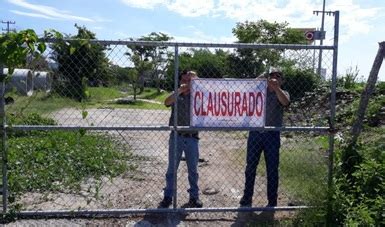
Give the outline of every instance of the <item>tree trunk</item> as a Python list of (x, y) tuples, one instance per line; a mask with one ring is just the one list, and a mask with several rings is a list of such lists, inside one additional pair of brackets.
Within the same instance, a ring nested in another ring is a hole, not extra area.
[(144, 73), (140, 73), (139, 82), (139, 92), (140, 94), (144, 92), (144, 85), (145, 87), (144, 82), (145, 78), (144, 77)]
[(351, 135), (352, 135), (351, 140), (351, 145), (355, 145), (360, 134), (362, 130), (362, 126), (366, 110), (368, 105), (369, 99), (372, 94), (374, 91), (376, 83), (378, 78), (378, 74), (381, 67), (381, 65), (385, 56), (385, 41), (379, 43), (379, 48), (367, 81), (366, 87), (365, 88), (361, 95), (359, 106), (356, 117), (356, 120), (353, 125)]
[(137, 88), (135, 84), (133, 87), (134, 95), (134, 101), (136, 101), (137, 92)]

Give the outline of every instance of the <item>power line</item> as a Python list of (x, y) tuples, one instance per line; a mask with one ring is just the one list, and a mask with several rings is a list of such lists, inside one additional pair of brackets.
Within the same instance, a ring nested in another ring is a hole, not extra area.
[(6, 31), (7, 33), (12, 32), (10, 31), (16, 32), (16, 29), (12, 29), (11, 30), (10, 25), (16, 24), (16, 22), (14, 21), (3, 21), (2, 19), (1, 23), (3, 24), (7, 24), (7, 28), (6, 29), (2, 28), (2, 31)]

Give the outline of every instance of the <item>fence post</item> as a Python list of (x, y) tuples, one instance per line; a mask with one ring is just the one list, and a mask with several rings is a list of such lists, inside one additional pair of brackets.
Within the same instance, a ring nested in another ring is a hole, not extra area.
[[(178, 109), (178, 96), (179, 96), (178, 92), (179, 80), (178, 82), (179, 74), (179, 47), (176, 43), (175, 47), (174, 58), (175, 65), (174, 63), (174, 87), (175, 101), (174, 106), (173, 133), (173, 142), (174, 150), (172, 162), (173, 167), (174, 171), (173, 176), (174, 185), (173, 192), (173, 209), (177, 209), (177, 172), (176, 168), (177, 158), (177, 148), (178, 150), (177, 136), (178, 130), (177, 132), (178, 121), (177, 123)], [(171, 146), (171, 144), (168, 145)]]
[(329, 159), (328, 170), (328, 192), (327, 196), (328, 201), (327, 214), (327, 222), (331, 224), (332, 210), (331, 201), (332, 197), (333, 187), (333, 179), (334, 157), (334, 148), (335, 136), (334, 138), (335, 129), (336, 101), (336, 94), (337, 72), (337, 62), (338, 52), (339, 30), (339, 11), (335, 11), (334, 14), (335, 18), (334, 39), (333, 59), (332, 78), (330, 101), (330, 110), (329, 126), (330, 130), (329, 139), (329, 150), (328, 155)]
[(2, 185), (1, 189), (2, 197), (2, 202), (3, 208), (2, 212), (4, 215), (7, 211), (8, 190), (7, 171), (7, 165), (8, 159), (7, 155), (6, 134), (6, 124), (5, 105), (5, 101), (4, 97), (5, 93), (5, 81), (6, 75), (4, 75), (3, 70), (3, 65), (0, 64), (0, 109), (1, 127), (2, 145), (1, 143), (2, 155)]

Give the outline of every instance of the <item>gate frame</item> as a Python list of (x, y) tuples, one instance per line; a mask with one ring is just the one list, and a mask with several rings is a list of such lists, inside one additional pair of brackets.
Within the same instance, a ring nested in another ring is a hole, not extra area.
[[(329, 126), (325, 127), (265, 127), (261, 128), (249, 127), (221, 128), (189, 127), (177, 126), (177, 114), (174, 114), (174, 126), (136, 126), (114, 127), (108, 127), (88, 126), (84, 127), (76, 126), (47, 126), (25, 125), (13, 125), (12, 129), (24, 131), (37, 130), (46, 130), (44, 131), (57, 130), (74, 131), (82, 129), (89, 131), (97, 130), (100, 131), (117, 130), (122, 131), (133, 131), (137, 130), (150, 131), (188, 131), (192, 130), (207, 131), (223, 131), (224, 129), (230, 131), (248, 131), (252, 130), (283, 131), (320, 132), (329, 134), (328, 167), (328, 189), (332, 187), (333, 166), (334, 156), (334, 135), (336, 108), (336, 88), (337, 68), (339, 25), (339, 11), (331, 12), (334, 16), (334, 41), (332, 46), (316, 45), (284, 44), (258, 44), (242, 43), (230, 44), (206, 43), (155, 42), (145, 41), (119, 41), (93, 40), (89, 42), (105, 45), (129, 45), (156, 46), (163, 46), (174, 47), (175, 51), (174, 84), (174, 91), (178, 88), (178, 73), (179, 60), (178, 55), (180, 47), (224, 48), (234, 48), (241, 49), (245, 48), (260, 49), (276, 49), (284, 47), (285, 49), (298, 50), (302, 49), (309, 50), (332, 50), (333, 54), (331, 88)], [(35, 211), (20, 211), (15, 214), (18, 218), (44, 217), (122, 217), (122, 215), (152, 213), (207, 212), (239, 212), (262, 211), (289, 211), (312, 208), (308, 206), (290, 206), (268, 207), (236, 207), (214, 208), (177, 208), (177, 178), (174, 176), (174, 183), (175, 187), (173, 204), (173, 208), (129, 209), (103, 209), (81, 210), (57, 210)], [(8, 173), (7, 132), (12, 126), (6, 125), (5, 112), (5, 83), (4, 81), (5, 75), (0, 75), (0, 109), (2, 142), (2, 181), (3, 187), (1, 188), (2, 196), (2, 215), (8, 214)], [(56, 42), (56, 39), (44, 39), (45, 42)], [(3, 72), (3, 67), (0, 63), (0, 74)], [(176, 138), (174, 135), (174, 146), (177, 147)], [(174, 111), (177, 111), (178, 107), (176, 102)], [(330, 193), (327, 198), (330, 199)]]

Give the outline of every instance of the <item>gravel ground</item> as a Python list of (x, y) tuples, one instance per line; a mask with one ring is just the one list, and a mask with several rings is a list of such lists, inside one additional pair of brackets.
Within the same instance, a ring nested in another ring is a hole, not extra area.
[[(164, 175), (167, 165), (167, 155), (169, 132), (161, 131), (110, 131), (109, 133), (122, 142), (127, 143), (134, 154), (144, 158), (138, 159), (138, 171), (128, 173), (113, 179), (103, 179), (98, 191), (98, 199), (93, 196), (97, 192), (90, 189), (90, 185), (98, 184), (91, 178), (84, 182), (80, 193), (29, 193), (22, 198), (23, 208), (27, 210), (63, 210), (92, 209), (140, 209), (155, 208), (162, 197), (162, 189), (164, 185)], [(201, 160), (199, 166), (201, 197), (205, 207), (217, 208), (230, 207), (237, 207), (242, 194), (243, 182), (244, 158), (239, 155), (239, 150), (245, 149), (246, 141), (245, 133), (217, 132), (200, 132), (200, 146)], [(128, 215), (118, 218), (68, 219), (32, 219), (20, 220), (7, 224), (7, 226), (18, 226), (22, 225), (33, 226), (51, 225), (70, 226), (101, 226), (105, 225), (124, 226), (243, 226), (248, 223), (262, 223), (268, 221), (290, 218), (293, 214), (288, 212), (278, 212), (274, 214), (267, 212), (238, 213), (234, 212), (179, 214), (174, 213), (164, 214)], [(168, 121), (169, 111), (121, 109), (89, 109), (87, 119), (82, 119), (81, 111), (73, 109), (63, 109), (50, 115), (62, 125), (102, 126), (157, 125), (166, 125)], [(187, 176), (185, 163), (181, 162), (178, 181), (182, 189), (178, 191), (178, 207), (187, 202)], [(254, 206), (265, 206), (265, 176), (258, 176), (254, 202)], [(281, 191), (279, 198), (279, 205), (285, 206), (288, 200)]]

